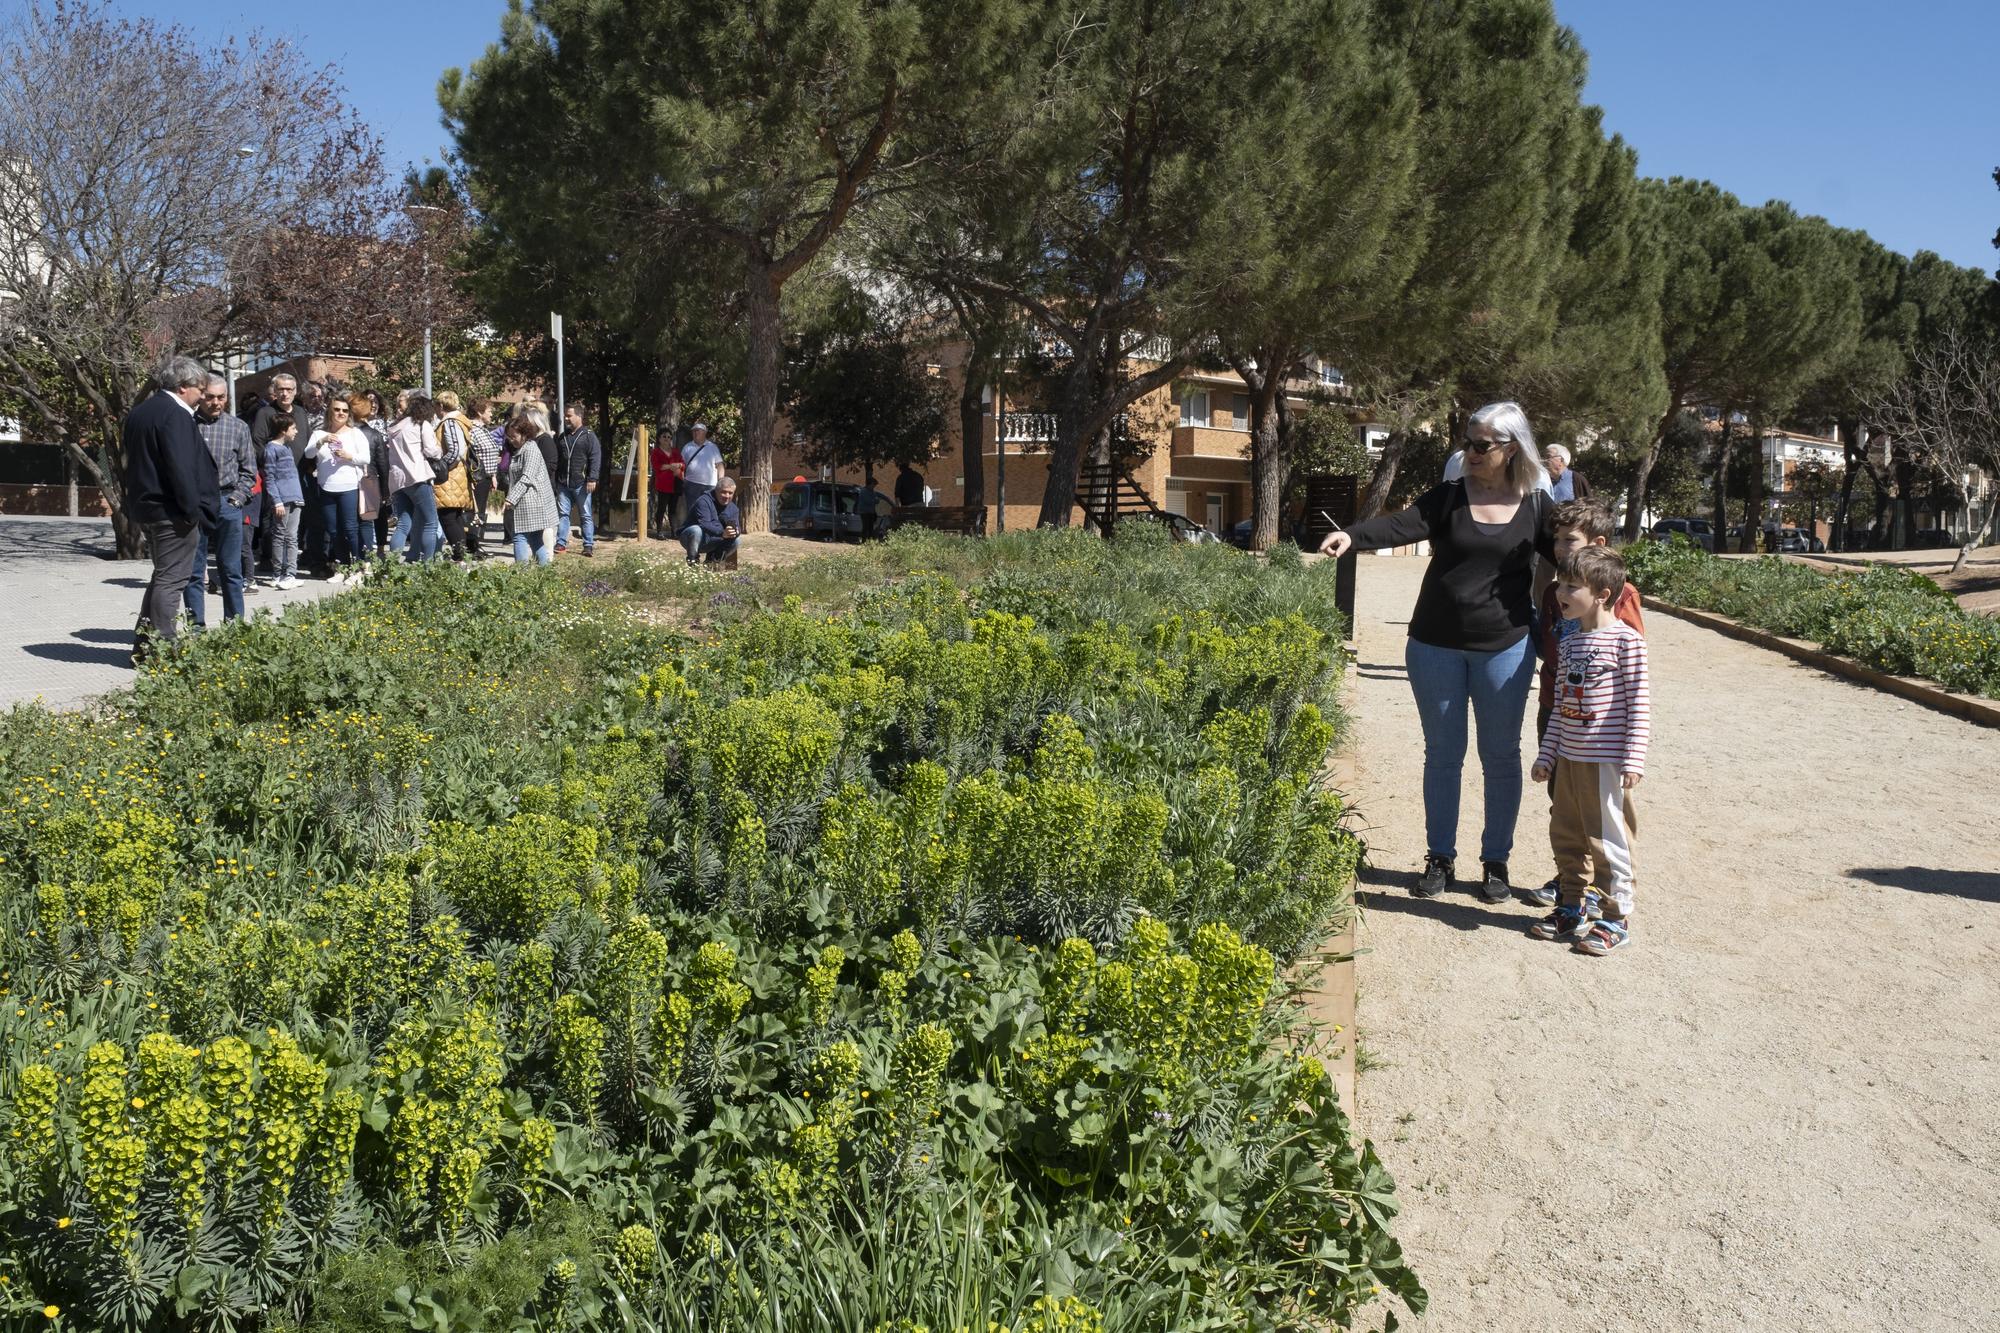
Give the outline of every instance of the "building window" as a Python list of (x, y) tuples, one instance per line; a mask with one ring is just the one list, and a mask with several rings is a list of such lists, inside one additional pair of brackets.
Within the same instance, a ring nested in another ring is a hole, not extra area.
[(1182, 396), (1180, 424), (1185, 427), (1209, 427), (1211, 423), (1210, 394), (1206, 389), (1190, 389)]
[(1318, 376), (1320, 384), (1328, 386), (1337, 386), (1344, 383), (1344, 377), (1341, 371), (1330, 365), (1321, 362), (1318, 368)]
[(1244, 393), (1232, 394), (1231, 410), (1233, 427), (1240, 431), (1249, 431), (1251, 424), (1251, 411), (1249, 394)]

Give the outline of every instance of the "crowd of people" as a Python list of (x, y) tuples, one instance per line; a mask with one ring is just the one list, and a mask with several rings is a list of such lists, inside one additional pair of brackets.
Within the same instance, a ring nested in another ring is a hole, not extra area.
[[(483, 397), (401, 391), (391, 413), (380, 393), (275, 374), (261, 397), (232, 413), (229, 381), (190, 358), (167, 361), (155, 377), (155, 391), (129, 413), (124, 428), (126, 504), (146, 532), (154, 566), (136, 632), (135, 661), (180, 632), (183, 611), (196, 628), (207, 625), (207, 594), (219, 595), (224, 619), (240, 618), (258, 588), (294, 589), (305, 577), (352, 583), (372, 558), (477, 560), (489, 556), (486, 529), (494, 497), (500, 497), (503, 538), (515, 562), (547, 565), (578, 537), (581, 557), (595, 557), (607, 454), (577, 405), (567, 405), (558, 431), (544, 402), (531, 398), (517, 403), (496, 423), (502, 406)], [(735, 552), (743, 525), (719, 447), (699, 423), (683, 448), (653, 451), (661, 521), (694, 561), (724, 561)]]
[(1455, 881), (1461, 778), (1469, 739), (1475, 734), (1485, 787), (1478, 892), (1490, 904), (1513, 898), (1509, 864), (1523, 792), (1522, 730), (1528, 693), (1540, 669), (1539, 745), (1530, 774), (1551, 796), (1550, 843), (1556, 874), (1525, 897), (1549, 913), (1527, 929), (1534, 938), (1567, 942), (1579, 953), (1602, 956), (1629, 943), (1635, 879), (1633, 852), (1637, 824), (1631, 794), (1643, 778), (1650, 735), (1649, 671), (1639, 601), (1620, 556), (1608, 546), (1615, 525), (1609, 507), (1593, 499), (1559, 446), (1539, 456), (1531, 425), (1517, 403), (1495, 403), (1474, 413), (1444, 479), (1404, 510), (1328, 533), (1319, 549), (1326, 555), (1428, 542), (1431, 556), (1409, 627), (1405, 666), (1420, 720), (1425, 754), (1422, 789), (1428, 850), (1412, 894), (1434, 898)]

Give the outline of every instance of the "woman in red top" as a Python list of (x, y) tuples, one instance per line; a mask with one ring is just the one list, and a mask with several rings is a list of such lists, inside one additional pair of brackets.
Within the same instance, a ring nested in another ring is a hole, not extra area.
[(680, 477), (685, 467), (678, 450), (657, 442), (650, 447), (649, 458), (653, 489), (657, 501), (652, 512), (653, 537), (664, 540), (671, 535), (671, 519)]

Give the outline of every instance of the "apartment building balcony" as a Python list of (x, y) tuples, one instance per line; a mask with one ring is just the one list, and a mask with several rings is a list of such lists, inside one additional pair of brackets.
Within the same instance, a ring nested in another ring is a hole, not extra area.
[(1172, 453), (1174, 457), (1208, 457), (1240, 460), (1244, 457), (1250, 438), (1247, 428), (1223, 428), (1208, 426), (1182, 425), (1174, 428), (1172, 434)]

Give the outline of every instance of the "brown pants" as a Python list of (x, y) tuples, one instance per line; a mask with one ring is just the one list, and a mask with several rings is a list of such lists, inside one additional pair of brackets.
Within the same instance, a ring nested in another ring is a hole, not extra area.
[(1630, 916), (1634, 896), (1633, 849), (1637, 832), (1636, 817), (1629, 791), (1622, 788), (1620, 773), (1616, 765), (1557, 759), (1553, 779), (1550, 837), (1558, 871), (1560, 903), (1566, 907), (1581, 907), (1587, 887), (1594, 883), (1602, 893), (1604, 917), (1620, 921)]

